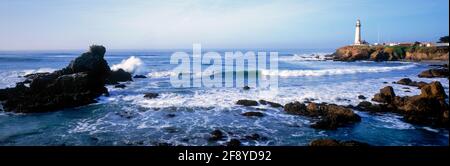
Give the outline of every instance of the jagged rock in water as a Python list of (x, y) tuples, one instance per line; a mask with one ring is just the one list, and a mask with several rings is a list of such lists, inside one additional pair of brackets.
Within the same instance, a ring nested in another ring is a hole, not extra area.
[(245, 100), (239, 100), (235, 103), (238, 105), (247, 106), (257, 106), (258, 104), (258, 102), (253, 100), (247, 100), (243, 99)]
[[(3, 89), (0, 90), (0, 100), (5, 111), (26, 113), (56, 111), (62, 109), (80, 106), (96, 102), (95, 99), (103, 94), (109, 93), (105, 87), (106, 78), (109, 77), (110, 69), (104, 57), (106, 49), (102, 46), (93, 45), (88, 52), (84, 53), (75, 59), (66, 67), (60, 70), (50, 73), (39, 73), (27, 75), (25, 81), (17, 83), (16, 87)], [(30, 87), (25, 86), (26, 82), (30, 84)]]
[(132, 81), (132, 75), (124, 70), (123, 69), (119, 69), (116, 71), (112, 71), (107, 79), (107, 84), (118, 84), (120, 82)]

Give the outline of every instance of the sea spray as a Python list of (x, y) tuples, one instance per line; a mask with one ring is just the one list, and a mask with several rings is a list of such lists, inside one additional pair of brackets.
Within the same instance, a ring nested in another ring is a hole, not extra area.
[(144, 63), (143, 62), (140, 58), (133, 56), (132, 56), (127, 59), (121, 61), (121, 63), (117, 64), (112, 66), (111, 69), (114, 70), (122, 69), (126, 71), (126, 72), (133, 73), (138, 71)]

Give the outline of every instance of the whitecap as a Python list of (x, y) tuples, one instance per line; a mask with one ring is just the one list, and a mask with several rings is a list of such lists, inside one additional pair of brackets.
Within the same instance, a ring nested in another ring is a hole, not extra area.
[(111, 68), (111, 69), (115, 71), (121, 69), (125, 70), (127, 72), (132, 73), (137, 72), (144, 63), (143, 62), (140, 58), (133, 56), (132, 56), (127, 59), (121, 61), (121, 63), (113, 65)]
[(277, 72), (273, 70), (263, 70), (262, 73), (264, 75), (275, 76), (277, 75), (283, 77), (291, 77), (312, 76), (320, 76), (341, 75), (349, 74), (368, 73), (372, 73), (387, 72), (395, 70), (405, 70), (416, 66), (413, 64), (409, 65), (400, 66), (392, 67), (361, 67), (363, 66), (357, 67), (348, 68), (334, 69), (329, 69), (307, 70), (280, 70)]

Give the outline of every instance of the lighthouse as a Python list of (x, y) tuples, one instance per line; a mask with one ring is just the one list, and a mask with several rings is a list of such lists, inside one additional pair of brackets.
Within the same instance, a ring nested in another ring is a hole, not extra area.
[(355, 45), (360, 45), (362, 44), (361, 35), (361, 24), (359, 18), (356, 23), (355, 37), (354, 44)]

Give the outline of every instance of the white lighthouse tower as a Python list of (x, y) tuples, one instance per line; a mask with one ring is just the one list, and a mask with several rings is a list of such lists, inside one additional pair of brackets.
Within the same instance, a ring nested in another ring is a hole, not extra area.
[(355, 45), (362, 45), (361, 34), (361, 24), (359, 18), (356, 23), (355, 37), (354, 44)]

